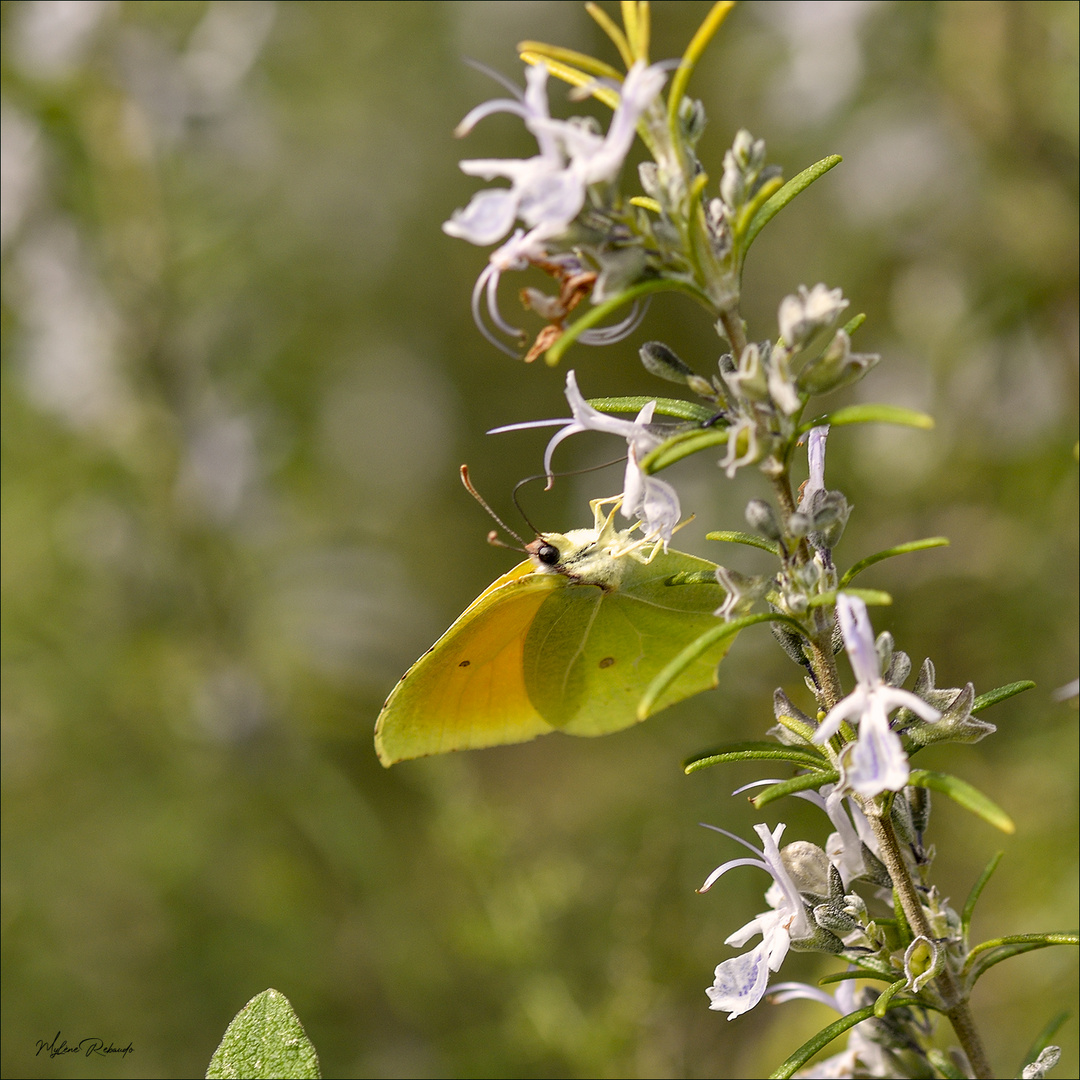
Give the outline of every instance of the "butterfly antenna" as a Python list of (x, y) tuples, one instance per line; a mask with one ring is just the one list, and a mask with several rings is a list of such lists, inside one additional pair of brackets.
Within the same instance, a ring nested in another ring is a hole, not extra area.
[(463, 484), (468, 491), (505, 532), (517, 540), (521, 547), (515, 548), (499, 540), (496, 531), (492, 530), (488, 535), (488, 542), (493, 545), (507, 548), (511, 550), (526, 550), (525, 542), (515, 531), (508, 527), (475, 488), (470, 479), (467, 465), (463, 464), (460, 468), (460, 474)]
[(553, 479), (578, 475), (593, 471), (597, 471), (626, 461), (626, 454), (620, 457), (598, 465), (570, 471), (548, 474), (538, 474), (520, 480), (515, 486), (512, 493), (513, 500), (518, 511), (529, 526), (538, 536), (542, 535), (535, 527), (522, 507), (518, 497), (518, 491), (526, 484), (539, 480), (548, 481), (544, 490), (550, 490)]

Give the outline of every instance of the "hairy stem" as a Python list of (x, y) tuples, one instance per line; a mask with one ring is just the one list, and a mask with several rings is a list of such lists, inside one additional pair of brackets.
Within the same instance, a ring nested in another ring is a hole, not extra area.
[[(860, 800), (877, 838), (882, 859), (891, 877), (905, 917), (914, 935), (933, 940), (934, 936), (889, 817), (882, 815), (872, 800)], [(946, 1006), (945, 1012), (978, 1080), (989, 1080), (993, 1075), (967, 999), (947, 963), (935, 980), (935, 984)]]
[(746, 346), (746, 337), (742, 319), (737, 309), (720, 311), (719, 322), (732, 348), (732, 354), (737, 364)]
[(837, 704), (843, 696), (832, 647), (832, 628), (830, 614), (823, 608), (816, 608), (812, 614), (816, 633), (810, 641), (813, 669), (821, 695), (820, 706), (827, 711)]
[[(843, 696), (836, 667), (832, 645), (832, 609), (815, 608), (810, 615), (813, 632), (809, 640), (811, 654), (811, 665), (820, 693), (819, 705), (827, 710), (833, 707)], [(783, 521), (787, 521), (797, 508), (791, 486), (789, 473), (786, 467), (782, 474), (772, 478), (773, 491), (782, 513)], [(805, 538), (801, 538), (793, 550), (793, 562), (798, 566), (805, 565), (813, 556)]]

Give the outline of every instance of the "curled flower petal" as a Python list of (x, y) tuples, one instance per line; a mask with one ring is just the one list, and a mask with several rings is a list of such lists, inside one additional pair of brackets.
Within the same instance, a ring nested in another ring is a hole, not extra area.
[(484, 246), (496, 242), (507, 234), (513, 226), (517, 210), (517, 198), (512, 189), (488, 189), (475, 194), (465, 209), (455, 211), (450, 219), (442, 227), (444, 232), (451, 236), (462, 239), (474, 244)]
[(715, 968), (713, 985), (705, 989), (710, 1001), (709, 1010), (724, 1011), (729, 1014), (728, 1019), (732, 1020), (753, 1008), (761, 1000), (767, 986), (769, 971), (766, 946), (764, 942), (753, 950), (723, 962)]

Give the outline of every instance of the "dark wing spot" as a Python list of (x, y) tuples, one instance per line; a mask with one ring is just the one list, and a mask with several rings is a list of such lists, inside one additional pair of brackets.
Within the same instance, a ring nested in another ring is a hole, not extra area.
[(471, 661), (467, 659), (460, 661), (458, 666), (461, 668), (465, 668), (471, 665)]
[(609, 656), (604, 658), (599, 661), (599, 667), (602, 669), (607, 668), (615, 664), (615, 658)]

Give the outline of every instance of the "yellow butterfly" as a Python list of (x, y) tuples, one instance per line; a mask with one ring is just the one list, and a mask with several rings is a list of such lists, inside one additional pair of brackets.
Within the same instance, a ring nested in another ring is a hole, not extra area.
[[(717, 623), (714, 613), (724, 595), (714, 578), (715, 564), (630, 535), (636, 527), (621, 531), (613, 525), (619, 499), (593, 501), (594, 528), (544, 534), (525, 546), (530, 557), (491, 584), (397, 683), (379, 715), (375, 731), (375, 748), (384, 766), (431, 754), (524, 742), (556, 729), (583, 737), (619, 731), (639, 721), (638, 704), (649, 683), (682, 649)], [(654, 712), (717, 684), (716, 668), (732, 642), (728, 637), (689, 666), (652, 707)], [(606, 516), (602, 507), (615, 503)]]

